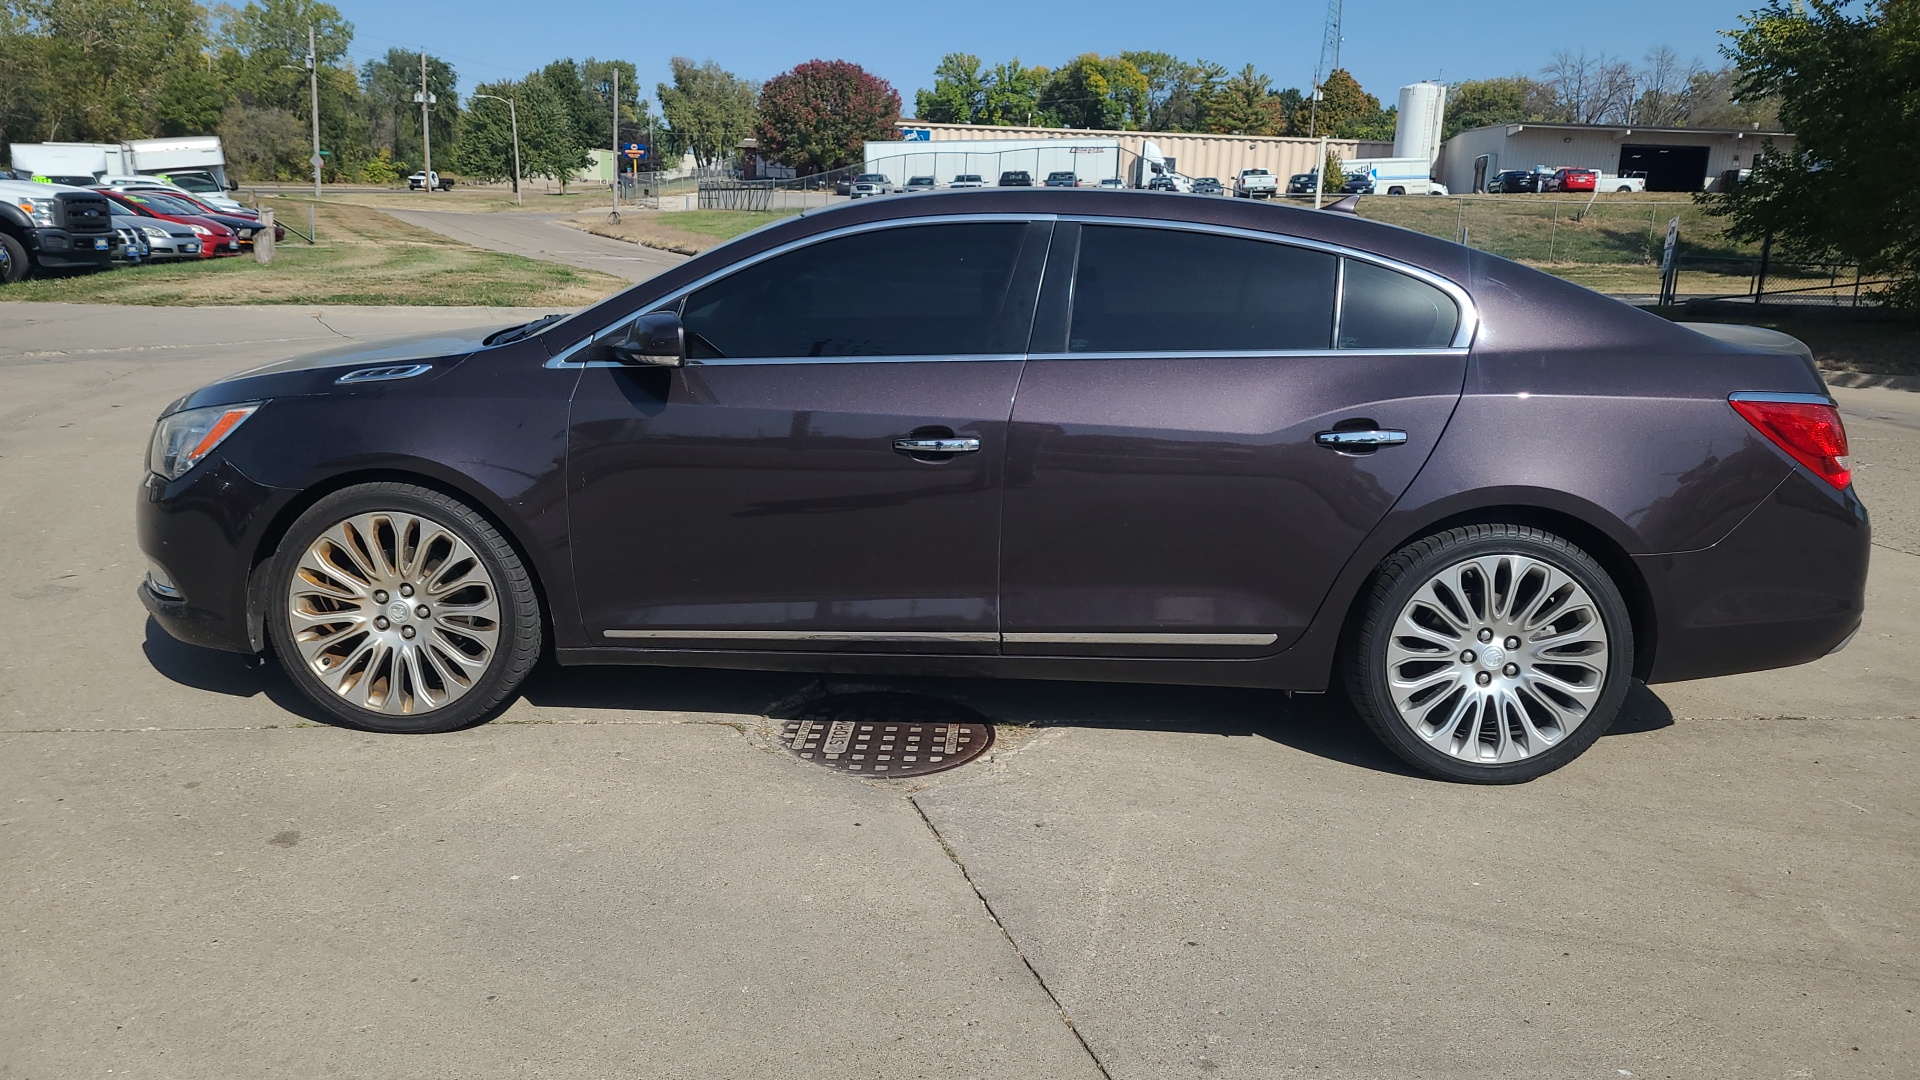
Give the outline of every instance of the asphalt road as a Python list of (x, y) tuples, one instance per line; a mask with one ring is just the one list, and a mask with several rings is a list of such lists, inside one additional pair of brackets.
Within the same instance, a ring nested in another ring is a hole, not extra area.
[(1920, 712), (1920, 395), (1841, 391), (1878, 537), (1866, 628), (1847, 651), (1801, 669), (1637, 691), (1624, 721), (1574, 766), (1523, 788), (1470, 789), (1413, 778), (1324, 700), (1233, 690), (928, 680), (904, 684), (960, 699), (1004, 724), (993, 758), (917, 783), (850, 780), (784, 756), (767, 717), (829, 685), (801, 676), (639, 669), (543, 671), (501, 721), (453, 736), (378, 737), (313, 723), (274, 668), (178, 645), (148, 626), (133, 592), (142, 572), (129, 521), (151, 419), (173, 397), (226, 372), (353, 338), (512, 319), (514, 313), (409, 309), (130, 309), (0, 305), (0, 551), (0, 903), (0, 1078), (209, 1077), (1087, 1078), (1907, 1077), (1920, 1057), (1915, 713)]
[(488, 213), (449, 211), (382, 209), (382, 213), (473, 246), (605, 272), (634, 281), (644, 280), (686, 260), (680, 255), (580, 231), (558, 223), (566, 215), (510, 212)]

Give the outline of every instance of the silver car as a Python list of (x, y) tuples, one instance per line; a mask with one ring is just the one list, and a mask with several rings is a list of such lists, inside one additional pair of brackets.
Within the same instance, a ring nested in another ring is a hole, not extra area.
[[(129, 223), (142, 234), (150, 250), (149, 261), (156, 262), (200, 258), (202, 249), (201, 239), (190, 226), (158, 218), (136, 217)], [(116, 215), (116, 225), (120, 224), (120, 217)]]
[(955, 176), (949, 185), (951, 189), (981, 188), (986, 186), (982, 176), (978, 174), (960, 174)]
[(885, 174), (861, 174), (855, 178), (850, 190), (850, 196), (855, 199), (863, 197), (885, 195), (899, 190)]

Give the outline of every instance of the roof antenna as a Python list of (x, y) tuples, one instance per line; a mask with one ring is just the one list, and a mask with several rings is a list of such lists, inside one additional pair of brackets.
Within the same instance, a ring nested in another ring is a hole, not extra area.
[(1320, 209), (1324, 211), (1348, 214), (1357, 216), (1357, 209), (1359, 197), (1356, 193), (1327, 204)]

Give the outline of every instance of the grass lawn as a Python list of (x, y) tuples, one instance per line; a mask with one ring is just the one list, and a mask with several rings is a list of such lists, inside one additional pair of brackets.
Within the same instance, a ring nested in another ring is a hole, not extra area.
[(780, 210), (768, 212), (715, 210), (623, 212), (619, 225), (605, 222), (605, 214), (597, 211), (580, 214), (565, 220), (565, 224), (594, 234), (688, 255), (697, 254), (744, 233), (800, 212), (796, 210)]
[[(629, 283), (597, 272), (475, 248), (402, 223), (376, 211), (328, 200), (318, 210), (320, 245), (310, 246), (289, 233), (269, 265), (259, 265), (251, 255), (116, 269), (106, 272), (28, 280), (0, 290), (0, 300), (159, 305), (289, 304), (573, 307), (595, 302)], [(268, 197), (262, 200), (287, 222), (305, 230), (308, 204)]]

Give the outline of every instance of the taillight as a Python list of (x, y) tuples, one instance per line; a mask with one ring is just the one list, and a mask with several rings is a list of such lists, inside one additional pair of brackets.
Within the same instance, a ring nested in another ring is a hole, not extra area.
[(1839, 411), (1829, 400), (1813, 395), (1752, 393), (1732, 395), (1730, 405), (1772, 442), (1837, 489), (1845, 489), (1851, 476), (1848, 441)]

